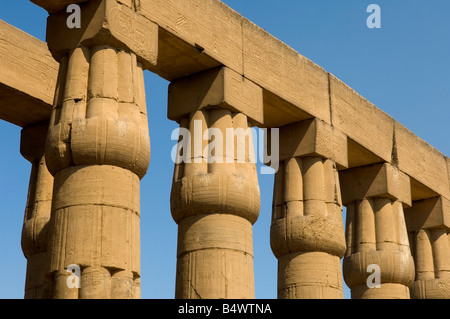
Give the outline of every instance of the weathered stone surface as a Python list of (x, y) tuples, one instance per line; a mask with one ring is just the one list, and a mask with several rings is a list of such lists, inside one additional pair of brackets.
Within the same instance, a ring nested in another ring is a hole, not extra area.
[[(320, 67), (304, 57), (297, 52), (245, 18), (242, 18), (244, 39), (243, 38), (244, 73), (245, 76), (265, 89), (275, 94), (298, 108), (297, 114), (307, 113), (322, 120), (327, 123), (331, 123), (329, 103), (328, 73)], [(288, 117), (284, 119), (284, 124), (293, 123), (293, 118)]]
[[(138, 13), (157, 24), (161, 27), (198, 50), (204, 55), (208, 56), (243, 75), (242, 36), (242, 18), (238, 13), (228, 7), (220, 1), (216, 0), (192, 0), (188, 1), (168, 0), (149, 0), (141, 1), (137, 9)], [(172, 47), (176, 48), (180, 45), (177, 43)], [(175, 63), (172, 67), (176, 67), (179, 65)], [(169, 69), (167, 73), (173, 73)]]
[(449, 186), (449, 190), (450, 188), (450, 157), (449, 159), (446, 155), (445, 159), (446, 157), (447, 167), (448, 176)]
[(448, 228), (441, 228), (429, 228), (411, 232), (412, 249), (416, 264), (416, 278), (414, 284), (411, 288), (411, 299), (449, 299), (450, 295), (449, 291), (450, 285), (450, 238)]
[(335, 77), (330, 74), (330, 88), (332, 111), (332, 125), (353, 140), (386, 162), (390, 162), (392, 154), (394, 130), (394, 120), (385, 113), (377, 108)]
[(398, 168), (419, 182), (437, 193), (450, 199), (450, 194), (448, 178), (446, 174), (447, 170), (447, 163), (443, 154), (415, 135), (401, 124), (397, 122), (395, 124), (395, 138), (396, 152), (398, 160)]
[(51, 297), (51, 283), (46, 275), (46, 269), (48, 258), (47, 249), (49, 233), (49, 227), (48, 223), (50, 219), (53, 189), (53, 177), (48, 171), (44, 155), (45, 143), (48, 127), (48, 122), (43, 122), (35, 125), (31, 125), (24, 128), (21, 132), (21, 143), (20, 147), (21, 153), (31, 164), (31, 172), (28, 193), (21, 239), (22, 250), (27, 260), (27, 273), (25, 283), (25, 293), (24, 297), (27, 299), (41, 299)]
[[(414, 262), (411, 255), (403, 207), (411, 205), (411, 199), (410, 180), (408, 176), (389, 163), (372, 165), (344, 170), (339, 173), (341, 182), (343, 203), (347, 206), (346, 231), (347, 249), (343, 264), (344, 278), (351, 291), (352, 298), (357, 299), (399, 298), (404, 299), (409, 299), (410, 295), (409, 287), (414, 279)], [(369, 287), (367, 283), (369, 276), (374, 270), (369, 271), (368, 267), (373, 265), (379, 267), (380, 282), (378, 288)], [(375, 288), (379, 292), (372, 292)]]
[(315, 119), (300, 122), (280, 127), (280, 161), (293, 157), (318, 156), (334, 160), (340, 167), (348, 167), (347, 148), (347, 137), (341, 132), (322, 121)]
[(119, 3), (115, 0), (92, 0), (81, 4), (81, 28), (68, 28), (67, 23), (68, 13), (62, 12), (51, 14), (48, 19), (47, 26), (47, 40), (50, 50), (57, 60), (61, 57), (66, 55), (73, 49), (80, 46), (84, 46), (88, 47), (100, 42), (118, 48), (134, 52), (137, 56), (140, 63), (147, 69), (156, 64), (158, 52), (158, 26), (147, 19), (137, 14), (133, 10), (126, 6)]
[[(150, 159), (150, 148), (143, 73), (145, 64), (153, 64), (156, 59), (157, 49), (148, 44), (157, 43), (157, 26), (137, 15), (128, 7), (111, 0), (85, 2), (82, 6), (82, 15), (89, 24), (72, 34), (64, 25), (64, 13), (56, 13), (50, 16), (48, 23), (49, 46), (54, 56), (60, 60), (60, 74), (55, 95), (55, 104), (50, 121), (45, 154), (49, 170), (55, 178), (51, 218), (49, 223), (50, 235), (48, 249), (48, 276), (52, 282), (52, 293), (54, 298), (140, 298), (140, 209), (139, 205), (140, 181), (146, 173)], [(68, 265), (77, 265), (81, 271), (81, 288), (67, 292), (63, 274)]]
[[(233, 153), (209, 149), (210, 145), (202, 138), (208, 130), (219, 130), (225, 137), (227, 129), (248, 130), (250, 122), (246, 115), (218, 107), (211, 109), (203, 109), (187, 114), (180, 122), (181, 129), (189, 130), (190, 136), (182, 148), (179, 152), (184, 154), (184, 159), (176, 161), (171, 195), (171, 207), (172, 217), (178, 225), (178, 245), (176, 287), (175, 298), (254, 298), (253, 254), (252, 227), (259, 215), (260, 205), (260, 195), (255, 163), (250, 160), (253, 147), (246, 147), (245, 154)], [(252, 136), (250, 133), (243, 144), (247, 146), (252, 145)], [(200, 145), (200, 155), (195, 152), (196, 144)], [(194, 151), (186, 150), (193, 145)], [(203, 153), (204, 148), (208, 153)], [(188, 94), (189, 90), (183, 90)]]
[(210, 107), (220, 107), (228, 109), (234, 112), (239, 112), (244, 114), (256, 123), (259, 124), (264, 121), (263, 108), (263, 100), (262, 89), (250, 81), (244, 78), (239, 74), (228, 68), (219, 68), (197, 74), (184, 78), (179, 79), (171, 83), (169, 87), (168, 118), (179, 122), (184, 117), (190, 113)]
[[(393, 299), (409, 299), (410, 295), (409, 287), (414, 282), (414, 261), (411, 255), (402, 204), (400, 201), (379, 197), (357, 200), (347, 205), (347, 225), (346, 229), (347, 249), (343, 263), (343, 270), (345, 282), (351, 289), (352, 299), (372, 299), (376, 298)], [(379, 266), (380, 288), (370, 288), (367, 283), (368, 277), (374, 270), (369, 271), (369, 265)], [(373, 289), (378, 289), (379, 293), (372, 293)]]
[[(338, 299), (343, 297), (343, 289), (340, 260), (345, 252), (344, 230), (342, 218), (342, 205), (337, 167), (334, 157), (346, 162), (346, 137), (333, 131), (329, 125), (317, 120), (308, 120), (285, 126), (280, 129), (280, 149), (281, 165), (275, 175), (274, 192), (270, 233), (272, 251), (278, 260), (278, 297), (294, 299), (327, 298)], [(334, 133), (343, 139), (335, 137), (342, 142), (334, 144)]]
[(413, 202), (413, 205), (409, 208), (405, 209), (405, 214), (407, 225), (409, 231), (419, 231), (420, 229), (439, 228), (446, 228), (450, 229), (450, 201), (441, 196)]
[[(28, 260), (26, 297), (44, 296), (43, 265), (49, 264), (50, 296), (57, 298), (136, 298), (140, 297), (139, 181), (146, 173), (150, 155), (143, 75), (143, 70), (148, 69), (171, 81), (168, 118), (178, 121), (182, 128), (192, 131), (197, 119), (204, 125), (201, 135), (208, 129), (247, 129), (252, 125), (281, 128), (281, 166), (275, 178), (273, 215), (271, 229), (271, 246), (279, 262), (279, 298), (342, 298), (341, 259), (345, 249), (344, 276), (354, 298), (409, 298), (409, 285), (414, 298), (449, 298), (450, 250), (450, 160), (427, 144), (333, 76), (217, 0), (127, 0), (53, 1), (31, 0), (49, 11), (47, 39), (52, 53), (61, 65), (54, 61), (43, 43), (0, 21), (0, 118), (28, 128), (23, 131), (22, 154), (34, 164), (23, 232), (23, 250)], [(189, 154), (188, 163), (176, 163), (171, 198), (172, 216), (179, 226), (176, 298), (254, 298), (252, 225), (258, 218), (260, 201), (256, 170), (249, 153), (231, 156), (208, 146), (209, 154)], [(45, 161), (42, 156), (43, 143), (35, 142), (29, 133), (30, 124), (49, 119), (53, 95), (54, 99)], [(382, 266), (382, 289), (367, 289), (365, 268), (372, 263)], [(82, 289), (67, 289), (65, 267), (72, 263), (81, 265)], [(82, 29), (67, 29), (66, 5), (78, 3), (82, 10)], [(50, 174), (43, 169), (46, 163), (55, 180), (51, 219), (48, 224)], [(346, 245), (343, 237), (342, 202), (347, 205), (347, 227)], [(414, 267), (411, 249), (416, 263), (416, 281), (412, 286)], [(226, 163), (209, 162), (210, 156), (223, 159)], [(245, 137), (245, 145), (252, 145), (251, 135)], [(48, 240), (49, 255), (42, 249)], [(201, 140), (198, 144), (204, 149), (208, 142)], [(46, 227), (52, 228), (47, 241)], [(407, 237), (407, 229), (410, 233), (411, 250)], [(192, 138), (187, 145), (196, 144)]]
[(0, 118), (7, 121), (23, 127), (32, 124), (43, 121), (48, 120), (50, 116), (58, 71), (58, 63), (54, 60), (50, 54), (46, 44), (18, 29), (0, 20)]
[(364, 198), (377, 197), (383, 197), (397, 199), (406, 205), (411, 206), (411, 191), (410, 180), (408, 176), (390, 164), (375, 164), (369, 166), (361, 167), (345, 170), (339, 172), (340, 177), (343, 201), (344, 205)]

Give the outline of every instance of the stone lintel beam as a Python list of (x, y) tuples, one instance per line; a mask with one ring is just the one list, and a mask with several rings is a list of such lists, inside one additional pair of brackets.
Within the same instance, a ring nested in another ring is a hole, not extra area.
[[(413, 178), (415, 181), (414, 183), (433, 191), (437, 195), (441, 195), (450, 199), (450, 190), (447, 172), (448, 168), (445, 156), (439, 151), (418, 137), (400, 123), (395, 122), (395, 152), (398, 163), (398, 168)], [(434, 197), (427, 194), (415, 194), (413, 190), (414, 200), (423, 199), (427, 196)], [(421, 193), (417, 191), (416, 193)]]
[(387, 163), (381, 163), (368, 166), (354, 168), (342, 171), (340, 171), (340, 178), (343, 204), (346, 205), (365, 198), (378, 197), (383, 197), (398, 200), (405, 206), (411, 206), (411, 189), (409, 176), (405, 174), (393, 166)]
[(236, 72), (226, 67), (222, 67), (209, 70), (173, 81), (169, 87), (168, 110), (168, 118), (178, 122), (189, 114), (193, 112), (205, 109), (218, 107), (241, 113), (247, 116), (249, 121), (257, 125), (262, 124), (264, 119), (263, 114), (263, 96), (262, 89)]
[(405, 209), (405, 215), (408, 231), (418, 231), (422, 229), (445, 228), (450, 231), (450, 201), (442, 196), (418, 201), (414, 201), (410, 208)]
[(341, 168), (348, 168), (347, 136), (324, 122), (318, 119), (310, 119), (281, 127), (279, 132), (280, 140), (280, 162), (290, 158), (311, 156), (316, 157), (320, 157), (333, 160)]
[(158, 47), (158, 26), (145, 18), (139, 15), (132, 9), (115, 0), (93, 0), (79, 4), (81, 9), (81, 28), (68, 28), (67, 21), (69, 14), (65, 10), (53, 13), (49, 17), (47, 23), (47, 40), (50, 50), (56, 60), (68, 55), (71, 50), (80, 46), (84, 46), (89, 47), (100, 43), (114, 47), (118, 49), (129, 50), (136, 54), (140, 63), (142, 63), (144, 69), (148, 69), (157, 63)]
[(20, 152), (23, 157), (32, 163), (41, 159), (44, 155), (46, 139), (49, 125), (48, 121), (43, 121), (45, 122), (36, 123), (28, 126), (21, 130), (21, 135)]
[(51, 112), (59, 65), (53, 58), (48, 50), (46, 43), (41, 41), (5, 22), (0, 20), (0, 94), (1, 98), (0, 103), (0, 119), (5, 120), (16, 125), (23, 127), (49, 119)]

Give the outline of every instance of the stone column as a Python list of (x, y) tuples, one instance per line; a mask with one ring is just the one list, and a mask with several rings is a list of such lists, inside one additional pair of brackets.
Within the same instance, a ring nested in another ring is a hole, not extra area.
[(346, 136), (320, 120), (314, 119), (293, 124), (280, 128), (280, 167), (275, 176), (272, 221), (270, 233), (272, 251), (278, 260), (278, 299), (343, 299), (343, 286), (340, 260), (345, 253), (345, 242), (339, 181), (337, 169), (338, 165), (344, 167), (348, 166)]
[(450, 299), (450, 201), (442, 196), (440, 197), (414, 201), (412, 207), (405, 210), (406, 220), (416, 268), (416, 276), (415, 281), (411, 289), (411, 298), (416, 299)]
[[(47, 141), (46, 158), (49, 170), (54, 177), (54, 189), (50, 224), (49, 253), (50, 263), (48, 271), (53, 278), (53, 298), (94, 298), (99, 299), (140, 297), (140, 200), (139, 193), (140, 181), (146, 173), (150, 158), (150, 149), (143, 72), (147, 65), (156, 63), (157, 45), (157, 26), (135, 14), (134, 9), (113, 0), (99, 0), (81, 3), (81, 29), (69, 29), (66, 24), (67, 14), (64, 9), (49, 16), (47, 28), (47, 40), (52, 54), (61, 64)], [(81, 270), (80, 287), (69, 287), (67, 278), (70, 274), (66, 269), (72, 265)]]
[(178, 225), (178, 239), (176, 285), (175, 297), (185, 299), (254, 298), (253, 248), (252, 237), (252, 226), (258, 218), (260, 207), (260, 196), (255, 163), (252, 159), (252, 138), (250, 126), (255, 122), (262, 122), (262, 90), (254, 84), (228, 68), (218, 68), (171, 82), (169, 90), (169, 118), (180, 123), (180, 144), (177, 163), (175, 167), (171, 197), (171, 209), (173, 218)]
[(376, 164), (370, 166), (354, 168), (340, 172), (343, 202), (347, 208), (346, 231), (347, 249), (343, 264), (344, 278), (351, 291), (352, 299), (410, 299), (410, 294), (409, 288), (414, 281), (414, 264), (410, 249), (404, 215), (403, 208), (411, 205), (411, 191), (409, 177), (390, 164)]
[(21, 133), (21, 144), (20, 149), (21, 153), (32, 165), (26, 206), (22, 234), (21, 243), (23, 252), (27, 260), (27, 268), (25, 286), (25, 293), (24, 297), (27, 299), (41, 299), (49, 297), (50, 289), (49, 281), (46, 275), (46, 269), (48, 262), (47, 248), (48, 240), (48, 221), (50, 220), (53, 185), (53, 176), (49, 173), (46, 165), (44, 153), (48, 127), (48, 122), (43, 122), (25, 127)]

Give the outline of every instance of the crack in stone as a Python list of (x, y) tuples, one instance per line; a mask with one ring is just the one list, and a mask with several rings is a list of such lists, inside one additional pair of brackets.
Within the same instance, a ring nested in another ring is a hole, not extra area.
[(188, 281), (190, 282), (190, 285), (192, 289), (195, 293), (199, 299), (203, 299), (202, 297), (198, 292), (192, 283), (192, 281)]

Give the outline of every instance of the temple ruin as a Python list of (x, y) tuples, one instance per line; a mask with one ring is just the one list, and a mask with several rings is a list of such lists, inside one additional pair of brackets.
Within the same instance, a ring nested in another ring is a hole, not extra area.
[[(278, 299), (343, 299), (343, 276), (355, 299), (395, 298), (408, 299), (450, 298), (450, 159), (429, 145), (334, 76), (298, 53), (218, 0), (30, 0), (48, 11), (46, 44), (0, 20), (0, 119), (22, 127), (20, 151), (32, 167), (22, 235), (22, 248), (27, 260), (25, 298), (140, 298), (140, 181), (146, 174), (150, 161), (150, 145), (143, 73), (146, 69), (169, 81), (167, 116), (189, 132), (193, 131), (197, 120), (204, 130), (215, 129), (279, 128), (279, 167), (274, 180), (272, 224), (269, 236), (273, 253), (278, 260)], [(217, 153), (213, 155), (224, 160), (219, 164), (206, 158), (175, 164), (171, 197), (171, 213), (178, 227), (178, 242), (175, 298), (254, 299), (253, 248), (252, 226), (258, 219), (261, 204), (256, 168), (247, 152), (239, 158)], [(66, 7), (76, 3), (81, 9), (81, 28), (68, 28)], [(69, 265), (80, 265), (81, 288), (67, 286)], [(381, 273), (380, 287), (373, 289), (367, 285), (369, 265), (377, 265)], [(344, 206), (348, 209), (346, 221), (341, 217)]]

